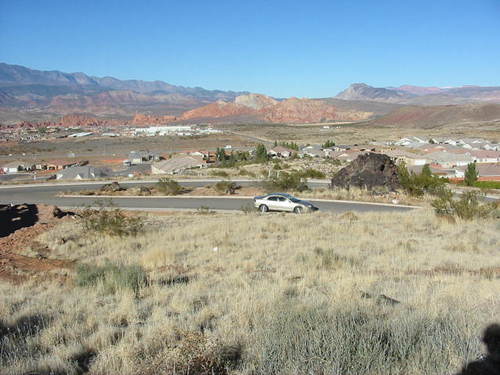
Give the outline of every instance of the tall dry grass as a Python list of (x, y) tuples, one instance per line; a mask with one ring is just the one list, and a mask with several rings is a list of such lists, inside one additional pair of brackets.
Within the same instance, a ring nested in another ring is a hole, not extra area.
[[(49, 257), (74, 260), (102, 272), (109, 268), (111, 275), (94, 278), (90, 284), (80, 283), (76, 271), (58, 271), (58, 281), (15, 286), (0, 282), (0, 364), (0, 374), (22, 374), (32, 371), (72, 374), (185, 374), (189, 373), (280, 374), (318, 373), (329, 374), (450, 374), (481, 353), (479, 335), (486, 324), (500, 320), (500, 287), (499, 222), (492, 220), (453, 223), (436, 217), (431, 210), (423, 209), (409, 213), (320, 214), (308, 215), (274, 214), (214, 214), (209, 217), (183, 213), (162, 217), (148, 216), (145, 232), (134, 237), (121, 238), (89, 234), (74, 223), (64, 223), (38, 239), (52, 249)], [(119, 271), (132, 268), (148, 279), (130, 288), (126, 276)]]

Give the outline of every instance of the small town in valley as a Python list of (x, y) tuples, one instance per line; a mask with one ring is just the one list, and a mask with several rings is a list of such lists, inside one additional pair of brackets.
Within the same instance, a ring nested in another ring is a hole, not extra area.
[(25, 1), (0, 1), (0, 375), (500, 375), (500, 8), (497, 0), (390, 1), (342, 0), (229, 2), (225, 1)]

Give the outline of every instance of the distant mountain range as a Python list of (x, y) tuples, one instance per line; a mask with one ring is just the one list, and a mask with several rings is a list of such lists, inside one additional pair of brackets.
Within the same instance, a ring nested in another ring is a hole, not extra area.
[(160, 81), (120, 80), (112, 77), (97, 77), (89, 76), (83, 73), (65, 73), (57, 71), (43, 71), (30, 69), (22, 66), (0, 63), (0, 107), (14, 107), (22, 109), (43, 109), (60, 113), (80, 111), (84, 112), (128, 114), (137, 111), (155, 111), (161, 113), (178, 113), (219, 100), (232, 100), (247, 92), (237, 92), (217, 90), (208, 90), (198, 87), (193, 88), (173, 85)]
[[(58, 71), (43, 71), (30, 69), (22, 66), (0, 63), (0, 123), (12, 123), (20, 121), (56, 121), (61, 115), (83, 114), (138, 124), (175, 122), (259, 122), (286, 123), (371, 120), (399, 111), (405, 111), (404, 107), (410, 105), (409, 114), (419, 110), (416, 106), (432, 106), (475, 103), (500, 103), (500, 87), (469, 86), (449, 88), (409, 86), (379, 88), (360, 83), (353, 84), (335, 97), (318, 99), (277, 99), (259, 94), (177, 86), (161, 81), (121, 80), (111, 77), (96, 77), (81, 73), (65, 73)], [(398, 117), (389, 117), (387, 122)], [(492, 113), (490, 108), (486, 113)]]
[(462, 104), (476, 102), (485, 102), (500, 103), (500, 87), (463, 86), (463, 87), (442, 88), (436, 87), (423, 87), (406, 85), (398, 87), (380, 88), (373, 87), (363, 83), (357, 83), (351, 85), (345, 90), (338, 94), (336, 98), (344, 100), (352, 100), (373, 101), (402, 104), (431, 105)]

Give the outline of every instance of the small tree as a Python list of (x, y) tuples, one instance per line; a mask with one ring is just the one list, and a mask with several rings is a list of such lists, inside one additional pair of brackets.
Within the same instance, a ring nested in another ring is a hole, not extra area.
[(259, 162), (264, 162), (269, 160), (269, 158), (268, 153), (266, 148), (263, 144), (259, 144), (256, 148), (256, 160)]
[(332, 140), (327, 140), (322, 146), (322, 148), (329, 148), (335, 146), (335, 142)]
[(425, 164), (422, 169), (421, 174), (422, 177), (425, 178), (430, 178), (432, 177), (432, 173), (430, 168), (428, 164)]
[(469, 163), (465, 172), (464, 181), (465, 185), (468, 186), (474, 186), (475, 183), (478, 179), (478, 172), (476, 168), (476, 164), (474, 163)]
[(226, 154), (224, 149), (222, 148), (217, 148), (216, 151), (216, 160), (219, 162), (224, 162), (226, 159)]

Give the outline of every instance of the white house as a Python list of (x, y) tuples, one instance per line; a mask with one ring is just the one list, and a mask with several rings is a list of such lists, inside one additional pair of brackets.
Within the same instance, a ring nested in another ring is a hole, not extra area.
[(176, 174), (181, 173), (187, 169), (202, 168), (206, 167), (206, 162), (202, 158), (194, 156), (186, 155), (162, 161), (152, 164), (151, 169), (151, 174)]
[(296, 151), (279, 145), (272, 148), (268, 151), (268, 155), (272, 157), (284, 158), (288, 158), (292, 156), (292, 154), (296, 152)]

